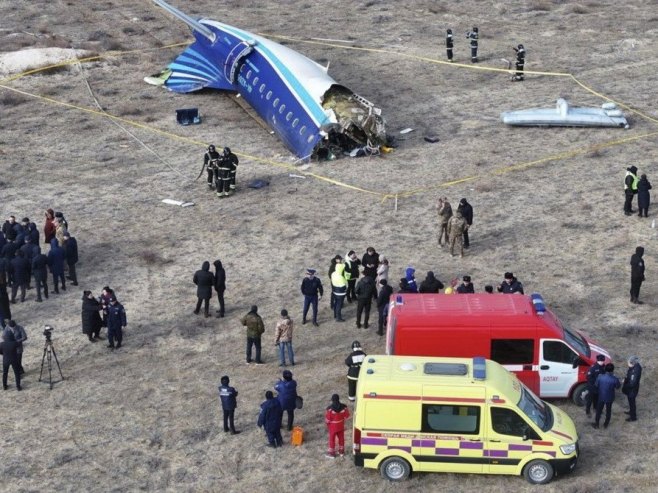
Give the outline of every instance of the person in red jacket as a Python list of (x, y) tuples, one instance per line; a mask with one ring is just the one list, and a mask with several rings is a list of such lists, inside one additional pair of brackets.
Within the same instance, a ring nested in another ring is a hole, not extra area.
[(333, 394), (331, 398), (332, 403), (327, 408), (325, 414), (325, 421), (328, 431), (328, 450), (326, 457), (334, 459), (336, 456), (336, 441), (338, 441), (338, 453), (341, 457), (345, 454), (344, 435), (345, 421), (350, 418), (350, 412), (346, 405), (340, 402), (338, 394)]
[(54, 213), (53, 209), (47, 209), (45, 213), (44, 238), (44, 243), (50, 246), (50, 242), (55, 236), (56, 228), (54, 224)]

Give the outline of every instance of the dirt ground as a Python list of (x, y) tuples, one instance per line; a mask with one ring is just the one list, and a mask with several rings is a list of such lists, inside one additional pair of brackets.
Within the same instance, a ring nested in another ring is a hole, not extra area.
[[(320, 328), (302, 326), (300, 284), (306, 266), (318, 269), (326, 289), (329, 258), (353, 249), (362, 254), (370, 244), (390, 259), (393, 280), (412, 264), (421, 278), (431, 269), (444, 281), (470, 273), (479, 291), (511, 269), (529, 292), (540, 292), (565, 323), (588, 334), (611, 352), (621, 374), (627, 356), (637, 353), (645, 364), (637, 424), (624, 423), (624, 399), (615, 404), (610, 429), (593, 432), (582, 409), (565, 400), (555, 402), (572, 416), (579, 430), (582, 456), (574, 473), (541, 488), (552, 492), (654, 491), (657, 475), (655, 364), (658, 316), (655, 210), (645, 219), (623, 216), (623, 175), (631, 163), (656, 181), (658, 22), (657, 0), (567, 2), (558, 0), (492, 2), (376, 1), (271, 1), (245, 6), (242, 1), (175, 1), (177, 7), (264, 35), (293, 37), (285, 44), (330, 67), (331, 76), (381, 107), (399, 147), (386, 156), (319, 163), (296, 169), (291, 154), (229, 97), (211, 92), (179, 96), (141, 82), (143, 77), (161, 69), (183, 49), (162, 46), (192, 40), (186, 27), (146, 0), (60, 1), (50, 2), (1, 2), (0, 53), (41, 46), (84, 49), (107, 58), (1, 82), (0, 185), (3, 215), (28, 216), (42, 228), (45, 208), (64, 211), (80, 247), (79, 286), (37, 305), (31, 290), (25, 303), (12, 306), (13, 317), (27, 328), (24, 392), (4, 391), (0, 455), (3, 491), (436, 491), (535, 491), (521, 477), (421, 474), (400, 485), (387, 484), (375, 471), (355, 468), (350, 459), (327, 461), (322, 413), (334, 391), (346, 399), (345, 359), (355, 338), (373, 355), (384, 351), (383, 341), (374, 332), (355, 329), (355, 306), (346, 307), (347, 324), (333, 323), (326, 298), (321, 301)], [(565, 76), (529, 75), (524, 83), (510, 83), (508, 74), (471, 68), (465, 32), (475, 25), (480, 27), (480, 67), (502, 68), (518, 42), (527, 48), (527, 71), (570, 73), (594, 92), (626, 105), (631, 130), (507, 128), (498, 119), (501, 111), (551, 105), (561, 96), (578, 105), (599, 105), (605, 100)], [(255, 423), (259, 403), (280, 374), (273, 341), (274, 323), (285, 306), (297, 323), (294, 343), (298, 364), (293, 370), (306, 404), (296, 417), (306, 434), (304, 446), (270, 450)], [(128, 325), (122, 350), (111, 352), (102, 343), (90, 344), (80, 332), (80, 300), (83, 288), (98, 293), (105, 284), (114, 288), (127, 310)], [(469, 199), (475, 211), (471, 248), (463, 259), (453, 258), (436, 244), (435, 201), (440, 196)], [(227, 271), (227, 317), (206, 319), (192, 315), (196, 292), (191, 277), (203, 261), (221, 258)], [(220, 201), (197, 176), (206, 144), (229, 145), (240, 158), (237, 195)], [(256, 303), (266, 323), (263, 367), (244, 364), (244, 329), (238, 320)], [(51, 390), (38, 380), (45, 324), (54, 325), (54, 344), (66, 379)], [(223, 434), (216, 387), (224, 373), (238, 389), (237, 438)], [(629, 259), (638, 244), (646, 247), (647, 282), (642, 287), (643, 306), (628, 303)], [(203, 124), (184, 128), (175, 124), (175, 108), (200, 107)], [(455, 59), (468, 67), (444, 65), (444, 31), (448, 26), (456, 33)], [(195, 207), (182, 208), (161, 203), (164, 197), (195, 202)], [(257, 191), (245, 186), (256, 177), (271, 182)], [(330, 183), (318, 175), (375, 193), (368, 193)], [(424, 142), (426, 134), (438, 135), (438, 144)], [(310, 38), (348, 40), (314, 42)]]

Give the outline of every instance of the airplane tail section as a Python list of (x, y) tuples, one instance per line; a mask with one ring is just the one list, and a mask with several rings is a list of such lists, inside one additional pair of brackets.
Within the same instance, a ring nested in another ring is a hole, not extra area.
[(199, 40), (191, 45), (172, 62), (167, 66), (170, 73), (164, 83), (165, 87), (174, 92), (185, 93), (196, 91), (205, 88), (210, 88), (222, 90), (235, 90), (235, 87), (228, 81), (223, 73), (212, 60), (211, 54)]

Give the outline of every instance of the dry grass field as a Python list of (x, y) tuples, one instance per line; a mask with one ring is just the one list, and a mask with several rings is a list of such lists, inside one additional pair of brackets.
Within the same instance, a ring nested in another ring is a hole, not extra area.
[[(399, 147), (385, 156), (317, 163), (298, 170), (290, 153), (228, 96), (209, 92), (181, 96), (144, 84), (142, 78), (161, 69), (183, 49), (162, 47), (192, 40), (187, 27), (146, 0), (79, 1), (0, 2), (0, 54), (49, 47), (84, 49), (103, 58), (8, 80), (10, 73), (0, 74), (0, 191), (3, 215), (27, 216), (42, 227), (45, 208), (64, 211), (80, 249), (79, 285), (38, 305), (31, 290), (25, 303), (12, 305), (13, 317), (27, 328), (24, 392), (2, 392), (1, 491), (369, 491), (536, 491), (520, 477), (420, 474), (403, 484), (387, 484), (375, 471), (355, 468), (350, 459), (326, 461), (323, 411), (334, 391), (346, 399), (345, 359), (355, 338), (372, 354), (384, 351), (383, 342), (373, 331), (356, 330), (353, 304), (346, 308), (347, 324), (333, 324), (326, 298), (321, 301), (320, 327), (302, 326), (300, 285), (305, 267), (316, 267), (327, 290), (326, 272), (331, 256), (353, 249), (362, 254), (370, 244), (391, 260), (391, 278), (399, 278), (408, 264), (416, 267), (419, 279), (430, 269), (443, 281), (470, 273), (479, 291), (511, 269), (530, 291), (540, 292), (565, 323), (587, 333), (609, 350), (622, 373), (626, 356), (639, 354), (645, 369), (636, 424), (624, 423), (624, 398), (615, 402), (610, 429), (593, 432), (583, 410), (567, 401), (556, 401), (575, 420), (581, 437), (581, 457), (576, 471), (540, 489), (549, 492), (654, 492), (658, 478), (656, 367), (658, 270), (654, 205), (647, 220), (622, 215), (624, 169), (633, 163), (658, 184), (656, 88), (658, 84), (658, 1), (652, 0), (461, 2), (360, 0), (257, 2), (196, 0), (171, 2), (188, 13), (207, 16), (263, 35), (293, 37), (285, 44), (330, 67), (331, 76), (381, 107)], [(468, 63), (467, 29), (480, 26), (480, 67), (504, 68), (500, 58), (512, 58), (511, 45), (525, 44), (528, 71), (570, 73), (591, 90), (626, 105), (631, 130), (507, 128), (499, 120), (500, 111), (552, 105), (561, 96), (578, 105), (600, 105), (604, 100), (566, 76), (528, 75), (523, 83), (510, 83), (508, 74), (444, 64), (444, 29), (451, 26), (456, 34), (455, 61)], [(307, 434), (303, 447), (270, 450), (255, 423), (259, 403), (280, 373), (273, 343), (273, 327), (283, 306), (296, 321), (294, 374), (306, 403), (296, 418)], [(98, 292), (106, 284), (114, 288), (129, 317), (123, 348), (114, 352), (86, 340), (79, 327), (82, 289)], [(454, 203), (466, 196), (476, 209), (471, 248), (463, 259), (453, 258), (436, 244), (435, 199), (445, 195)], [(237, 195), (220, 201), (196, 178), (206, 144), (229, 145), (240, 158)], [(227, 271), (227, 315), (224, 319), (195, 317), (193, 271), (220, 257)], [(264, 367), (244, 364), (244, 329), (238, 320), (255, 303), (265, 320)], [(45, 324), (54, 325), (54, 343), (66, 378), (51, 390), (38, 380)], [(223, 434), (216, 387), (224, 373), (238, 389), (237, 437)], [(646, 247), (647, 282), (642, 287), (643, 306), (628, 303), (629, 259), (638, 244)], [(200, 107), (203, 124), (184, 128), (175, 123), (175, 108)], [(290, 173), (309, 172), (376, 193), (360, 192), (313, 177), (291, 178)], [(164, 198), (194, 201), (195, 207), (182, 208), (161, 203)], [(245, 187), (255, 178), (270, 180), (270, 186), (259, 191)], [(427, 133), (440, 136), (434, 145), (422, 140)], [(350, 42), (308, 42), (313, 38), (341, 39)], [(390, 196), (400, 193), (397, 212)]]

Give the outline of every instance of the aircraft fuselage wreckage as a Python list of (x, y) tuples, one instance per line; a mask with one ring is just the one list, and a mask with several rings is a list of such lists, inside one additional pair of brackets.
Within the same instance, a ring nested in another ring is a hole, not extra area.
[(237, 92), (247, 101), (290, 150), (303, 161), (315, 157), (347, 152), (360, 148), (375, 149), (386, 143), (385, 124), (380, 110), (367, 100), (338, 83), (328, 75), (326, 68), (291, 49), (252, 33), (215, 21), (203, 18), (196, 20), (161, 0), (152, 1), (191, 27), (196, 40), (159, 75), (145, 78), (148, 83), (163, 85), (171, 91), (185, 93), (207, 88)]

